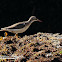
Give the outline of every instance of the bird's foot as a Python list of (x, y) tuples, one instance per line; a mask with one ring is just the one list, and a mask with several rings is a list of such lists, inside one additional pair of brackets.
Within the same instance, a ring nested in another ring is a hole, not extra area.
[(18, 34), (15, 34), (15, 38), (19, 39), (18, 36)]
[(2, 35), (1, 37), (0, 35), (0, 42), (3, 38)]
[(8, 35), (7, 31), (6, 33), (5, 31), (4, 36), (7, 37)]

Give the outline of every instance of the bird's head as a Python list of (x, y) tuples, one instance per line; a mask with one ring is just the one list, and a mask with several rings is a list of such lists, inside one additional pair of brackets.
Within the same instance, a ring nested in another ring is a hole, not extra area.
[(37, 16), (32, 16), (28, 19), (32, 21), (36, 21), (43, 22), (35, 17)]

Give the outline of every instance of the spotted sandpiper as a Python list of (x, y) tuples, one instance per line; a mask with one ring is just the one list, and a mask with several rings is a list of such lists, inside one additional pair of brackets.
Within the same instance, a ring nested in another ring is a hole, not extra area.
[(34, 16), (31, 16), (28, 21), (19, 22), (7, 27), (1, 28), (0, 32), (1, 31), (6, 31), (14, 33), (16, 36), (18, 33), (22, 33), (25, 32), (34, 21), (36, 21), (43, 22), (41, 21)]

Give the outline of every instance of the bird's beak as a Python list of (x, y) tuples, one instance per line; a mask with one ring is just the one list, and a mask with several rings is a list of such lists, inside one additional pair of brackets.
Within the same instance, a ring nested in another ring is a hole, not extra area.
[(44, 22), (38, 19), (37, 20), (37, 21), (42, 22)]

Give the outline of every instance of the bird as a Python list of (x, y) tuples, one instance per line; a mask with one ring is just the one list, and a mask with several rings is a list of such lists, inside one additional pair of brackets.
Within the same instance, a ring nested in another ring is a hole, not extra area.
[[(22, 33), (26, 31), (30, 26), (33, 22), (37, 21), (41, 22), (43, 22), (35, 17), (37, 16), (31, 16), (28, 20), (28, 21), (19, 22), (7, 27), (1, 28), (2, 29), (0, 31), (7, 31), (15, 34), (16, 37), (18, 34), (18, 33)], [(7, 36), (7, 33), (5, 32), (6, 34), (5, 35)]]

